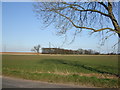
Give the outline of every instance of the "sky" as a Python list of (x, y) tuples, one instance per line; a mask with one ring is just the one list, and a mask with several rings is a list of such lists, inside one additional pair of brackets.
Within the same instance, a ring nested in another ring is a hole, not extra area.
[(0, 1), (0, 51), (2, 51), (2, 3)]
[(117, 49), (113, 49), (112, 46), (117, 42), (118, 38), (115, 34), (115, 36), (113, 36), (106, 41), (105, 45), (100, 47), (100, 36), (97, 34), (91, 35), (93, 36), (88, 35), (88, 33), (84, 32), (76, 36), (75, 40), (70, 45), (70, 43), (73, 38), (73, 32), (74, 28), (69, 31), (67, 35), (67, 39), (66, 42), (65, 40), (65, 36), (64, 35), (60, 36), (56, 35), (57, 31), (53, 24), (52, 25), (46, 28), (43, 27), (42, 18), (38, 19), (37, 18), (35, 12), (33, 12), (34, 7), (33, 6), (33, 2), (2, 2), (2, 45), (1, 44), (0, 46), (2, 46), (2, 50), (4, 52), (31, 52), (31, 49), (35, 46), (39, 44), (40, 44), (42, 48), (48, 48), (49, 46), (49, 42), (51, 45), (51, 47), (56, 48), (58, 47), (68, 49), (72, 49), (74, 50), (82, 48), (83, 49), (91, 49), (105, 53), (112, 52), (112, 51), (116, 52)]

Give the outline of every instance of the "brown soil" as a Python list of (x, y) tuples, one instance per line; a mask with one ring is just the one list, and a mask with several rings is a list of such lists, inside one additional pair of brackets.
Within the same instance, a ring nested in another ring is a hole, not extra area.
[(72, 55), (62, 54), (43, 54), (41, 53), (37, 54), (39, 53), (27, 52), (0, 52), (0, 54), (15, 55), (43, 55), (56, 56), (119, 56), (117, 55), (74, 55), (70, 54)]
[(13, 55), (11, 54), (20, 55), (36, 55), (38, 53), (26, 52), (0, 52), (0, 54), (8, 54)]

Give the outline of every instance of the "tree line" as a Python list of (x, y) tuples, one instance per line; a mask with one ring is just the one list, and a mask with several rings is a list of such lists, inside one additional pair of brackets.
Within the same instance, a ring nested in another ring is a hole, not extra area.
[[(91, 49), (86, 50), (88, 49), (81, 49), (73, 50), (58, 48), (43, 48), (39, 45), (37, 45), (32, 48), (34, 49), (31, 49), (31, 51), (36, 53), (39, 54), (39, 53), (46, 54), (81, 54), (94, 55), (101, 55), (103, 54), (99, 52)], [(118, 55), (119, 54), (120, 56), (120, 53), (108, 52), (110, 53), (106, 53), (106, 55)], [(104, 52), (103, 55), (105, 55)], [(39, 51), (42, 50), (41, 52)]]
[(75, 50), (71, 50), (58, 48), (42, 48), (42, 54), (96, 54), (97, 55), (101, 53), (96, 51), (95, 51), (91, 49), (87, 50), (81, 49)]

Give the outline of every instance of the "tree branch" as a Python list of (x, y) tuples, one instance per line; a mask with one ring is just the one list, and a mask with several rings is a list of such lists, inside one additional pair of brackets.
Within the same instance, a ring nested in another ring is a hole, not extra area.
[(72, 9), (82, 12), (91, 11), (92, 12), (96, 12), (105, 16), (110, 17), (109, 15), (97, 10), (89, 9), (87, 9), (81, 10), (71, 6), (70, 8), (74, 8)]
[(86, 27), (82, 27), (75, 25), (75, 23), (68, 17), (56, 11), (53, 11), (64, 17), (72, 23), (72, 25), (76, 27), (77, 28), (79, 28), (91, 30), (95, 32), (103, 31), (104, 30), (109, 29), (111, 31), (115, 31), (116, 32), (114, 29), (110, 28), (104, 28), (96, 30), (96, 29)]
[[(50, 10), (47, 11), (60, 10), (62, 10), (67, 8), (71, 8), (77, 11), (84, 12), (85, 12), (89, 11), (98, 13), (108, 17), (110, 17), (109, 14), (104, 13), (100, 11), (91, 9), (86, 9), (79, 5), (75, 4), (69, 4), (65, 2), (62, 3), (70, 6), (57, 8), (56, 9), (54, 8), (49, 9), (51, 8), (45, 8)], [(79, 8), (77, 8), (72, 6), (78, 6), (84, 10), (77, 9)]]
[(108, 7), (102, 2), (97, 2), (100, 4), (105, 7), (105, 8), (108, 12)]
[(61, 7), (54, 9), (56, 8), (50, 8), (52, 9), (49, 8), (45, 8), (48, 9), (48, 11), (58, 10), (62, 10), (70, 7), (72, 6), (68, 6), (66, 7)]
[(85, 9), (85, 8), (77, 4), (69, 4), (65, 2), (61, 2), (64, 4), (72, 6), (77, 6), (83, 9)]

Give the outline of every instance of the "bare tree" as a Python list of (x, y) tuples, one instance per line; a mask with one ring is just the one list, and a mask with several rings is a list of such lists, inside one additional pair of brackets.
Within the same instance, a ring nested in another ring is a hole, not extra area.
[(106, 39), (113, 35), (117, 35), (116, 34), (120, 37), (120, 27), (118, 23), (118, 2), (109, 2), (109, 0), (106, 1), (108, 2), (38, 2), (35, 4), (34, 5), (34, 10), (36, 13), (38, 17), (43, 18), (43, 21), (46, 26), (49, 26), (50, 24), (54, 24), (55, 26), (59, 31), (59, 33), (64, 34), (72, 28), (75, 27), (75, 36), (78, 32), (79, 33), (82, 31), (90, 31), (91, 34), (95, 32), (97, 32), (101, 33), (104, 37), (105, 35), (104, 39)]
[(39, 45), (36, 46), (35, 45), (33, 49), (30, 50), (38, 53), (39, 53), (41, 46)]

